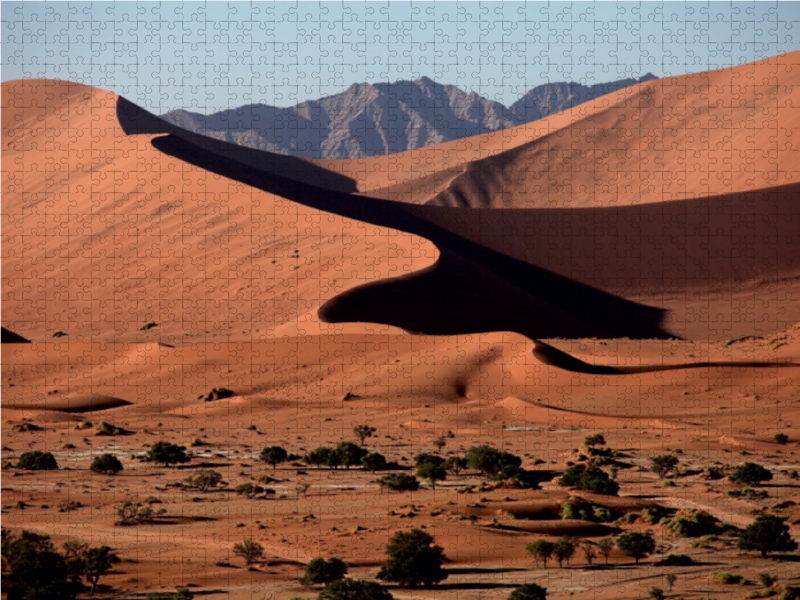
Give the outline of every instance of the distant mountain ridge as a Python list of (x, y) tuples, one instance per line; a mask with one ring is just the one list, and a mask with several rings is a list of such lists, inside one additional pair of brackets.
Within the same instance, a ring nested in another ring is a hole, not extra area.
[(509, 107), (473, 92), (468, 93), (455, 86), (440, 84), (426, 77), (413, 81), (398, 81), (394, 83), (354, 84), (341, 93), (283, 108), (260, 104), (252, 104), (207, 115), (181, 110), (170, 111), (160, 117), (173, 124), (197, 133), (243, 146), (288, 155), (325, 159), (357, 158), (396, 153), (525, 124), (624, 88), (658, 78), (650, 72), (642, 77), (586, 86), (578, 83), (548, 83), (533, 88)]

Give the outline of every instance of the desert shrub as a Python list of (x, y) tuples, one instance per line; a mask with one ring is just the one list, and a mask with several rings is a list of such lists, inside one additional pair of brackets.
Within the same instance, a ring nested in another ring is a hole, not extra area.
[(384, 456), (379, 453), (371, 453), (366, 455), (361, 459), (361, 463), (365, 470), (368, 470), (373, 472), (385, 469), (387, 464)]
[(416, 477), (401, 473), (390, 473), (380, 478), (379, 483), (381, 488), (386, 488), (393, 491), (416, 491), (419, 487), (419, 482)]
[(651, 532), (631, 532), (620, 535), (617, 539), (617, 546), (626, 556), (633, 557), (638, 565), (640, 558), (644, 558), (655, 552), (656, 547), (656, 543)]
[(762, 557), (766, 557), (769, 552), (791, 552), (797, 549), (798, 545), (791, 536), (789, 526), (785, 523), (785, 519), (780, 517), (767, 515), (761, 515), (740, 534), (737, 546), (740, 550), (755, 550), (760, 552)]
[(760, 465), (751, 462), (747, 462), (739, 466), (729, 478), (732, 481), (748, 485), (757, 485), (762, 482), (772, 480), (773, 476), (769, 470)]
[(161, 509), (156, 512), (150, 506), (146, 506), (138, 502), (125, 501), (117, 511), (119, 519), (118, 524), (123, 525), (132, 525), (152, 522), (156, 517), (166, 513), (166, 509)]
[(193, 476), (187, 477), (183, 482), (189, 487), (198, 489), (204, 492), (219, 485), (222, 480), (222, 474), (216, 471), (208, 469), (201, 469)]
[(151, 462), (160, 463), (166, 466), (173, 464), (181, 464), (189, 462), (189, 458), (186, 454), (186, 448), (166, 441), (158, 441), (152, 445), (146, 454), (147, 460)]
[(743, 576), (737, 574), (733, 574), (729, 572), (709, 572), (709, 579), (715, 583), (728, 585), (731, 584), (741, 584), (744, 580)]
[(243, 559), (244, 559), (246, 567), (258, 561), (265, 556), (264, 547), (259, 543), (252, 540), (244, 540), (243, 542), (235, 544), (233, 547), (233, 553)]
[(594, 466), (585, 467), (582, 463), (569, 467), (563, 476), (559, 478), (558, 485), (605, 495), (616, 495), (619, 490), (619, 484), (609, 478), (605, 472)]
[(300, 583), (304, 585), (316, 585), (320, 584), (325, 585), (344, 578), (348, 571), (347, 566), (340, 558), (333, 557), (327, 560), (323, 558), (314, 558), (306, 565), (303, 577), (300, 578)]
[(662, 479), (670, 472), (676, 468), (679, 462), (678, 458), (672, 455), (662, 455), (651, 458), (651, 463), (650, 470), (655, 473)]
[(378, 579), (395, 582), (408, 587), (414, 587), (421, 585), (428, 587), (447, 578), (447, 574), (441, 566), (445, 559), (443, 549), (439, 546), (434, 544), (434, 538), (426, 532), (419, 529), (414, 529), (408, 532), (398, 532), (394, 534), (385, 550), (389, 558), (377, 575)]
[(101, 420), (97, 424), (95, 428), (95, 435), (100, 436), (110, 436), (125, 435), (129, 433), (129, 432), (122, 428), (114, 426), (110, 424), (105, 421)]
[(721, 533), (723, 529), (719, 520), (708, 512), (694, 509), (682, 509), (672, 520), (667, 522), (667, 528), (671, 534), (677, 537), (700, 537), (705, 535)]
[(34, 451), (26, 452), (22, 454), (17, 464), (17, 468), (29, 470), (58, 470), (58, 465), (53, 453), (36, 450)]
[(537, 584), (522, 584), (511, 592), (507, 600), (546, 600), (548, 594), (547, 589)]
[(784, 445), (789, 442), (789, 438), (787, 434), (783, 433), (776, 433), (773, 438), (776, 444)]
[(318, 600), (394, 600), (390, 592), (383, 586), (375, 582), (345, 578), (332, 582), (325, 586), (318, 596)]
[(652, 586), (648, 591), (648, 596), (654, 600), (664, 600), (665, 596), (663, 589), (655, 586)]
[(71, 512), (78, 509), (82, 507), (82, 505), (79, 501), (71, 500), (67, 500), (59, 503), (59, 509), (58, 507), (59, 512)]
[(446, 441), (445, 439), (440, 437), (434, 440), (433, 443), (434, 448), (437, 453), (442, 451), (441, 450), (446, 446)]
[(194, 594), (187, 588), (182, 587), (177, 589), (177, 591), (173, 593), (169, 592), (154, 592), (148, 593), (145, 600), (191, 600), (194, 598)]
[(771, 588), (776, 582), (776, 578), (770, 574), (765, 572), (759, 573), (759, 581), (763, 588)]
[(93, 460), (90, 466), (90, 470), (93, 472), (107, 474), (109, 473), (114, 474), (124, 469), (118, 458), (112, 454), (104, 453)]
[(444, 465), (445, 459), (439, 456), (431, 454), (424, 452), (417, 454), (414, 458), (415, 466), (418, 468), (424, 464), (432, 464), (438, 466)]
[(670, 590), (674, 587), (677, 580), (677, 576), (673, 573), (668, 573), (665, 577), (665, 581)]
[(495, 477), (495, 481), (500, 481), (504, 482), (508, 485), (513, 487), (525, 489), (534, 489), (538, 488), (539, 482), (539, 477), (535, 472), (527, 470), (515, 465), (505, 465)]

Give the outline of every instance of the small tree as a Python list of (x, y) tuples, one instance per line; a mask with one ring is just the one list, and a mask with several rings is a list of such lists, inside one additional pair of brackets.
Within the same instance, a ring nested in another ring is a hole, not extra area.
[(100, 578), (108, 573), (114, 564), (119, 564), (121, 561), (119, 557), (111, 551), (111, 547), (106, 546), (95, 548), (91, 548), (86, 550), (81, 554), (80, 559), (84, 576), (91, 587), (90, 595), (94, 595), (97, 584)]
[(465, 458), (457, 456), (451, 456), (446, 460), (445, 465), (447, 470), (452, 472), (456, 475), (458, 475), (460, 471), (467, 468), (467, 462)]
[(563, 565), (564, 560), (569, 564), (576, 551), (575, 539), (569, 536), (564, 536), (559, 538), (554, 545), (554, 553), (560, 569)]
[(340, 458), (341, 464), (345, 466), (348, 470), (352, 466), (356, 466), (361, 464), (361, 459), (368, 453), (363, 448), (351, 442), (341, 442), (336, 446), (335, 451), (336, 455)]
[(320, 468), (324, 465), (333, 466), (330, 465), (331, 459), (331, 454), (334, 452), (332, 448), (320, 447), (308, 453), (303, 458), (304, 462), (310, 465), (314, 465)]
[(656, 543), (650, 531), (644, 533), (638, 532), (631, 532), (620, 535), (617, 540), (617, 545), (622, 552), (627, 556), (633, 557), (637, 565), (641, 558), (647, 557), (655, 551), (656, 547)]
[(344, 578), (348, 571), (347, 565), (340, 558), (332, 557), (326, 561), (324, 558), (314, 558), (306, 565), (303, 577), (299, 580), (301, 584), (309, 586), (318, 584), (325, 585)]
[(245, 560), (245, 565), (248, 566), (258, 561), (263, 558), (265, 554), (264, 547), (259, 543), (252, 540), (244, 540), (243, 542), (235, 544), (233, 547), (233, 553)]
[(345, 578), (330, 582), (319, 594), (318, 600), (395, 600), (390, 592), (383, 586), (375, 582)]
[(267, 447), (262, 450), (259, 456), (259, 460), (273, 466), (273, 471), (275, 471), (278, 464), (286, 462), (288, 458), (288, 454), (286, 450), (279, 446), (270, 446), (272, 447)]
[(773, 438), (776, 444), (785, 445), (789, 442), (789, 438), (787, 434), (783, 433), (776, 433)]
[(605, 560), (606, 564), (608, 564), (609, 557), (615, 546), (613, 538), (606, 537), (598, 541), (597, 546), (598, 550)]
[(146, 454), (147, 459), (152, 462), (160, 463), (168, 467), (170, 464), (181, 464), (189, 462), (190, 460), (186, 453), (186, 447), (176, 445), (166, 441), (158, 441), (152, 445)]
[(65, 559), (50, 547), (37, 547), (23, 543), (13, 555), (13, 559), (7, 562), (8, 571), (2, 578), (2, 592), (10, 600), (73, 600), (76, 592), (75, 585), (68, 580), (68, 568)]
[(76, 540), (68, 540), (62, 544), (62, 548), (64, 556), (67, 559), (78, 558), (84, 551), (88, 550), (88, 544), (82, 541)]
[(432, 489), (435, 489), (436, 481), (445, 481), (447, 474), (446, 468), (442, 465), (437, 465), (431, 462), (424, 462), (418, 469), (417, 476), (421, 478), (426, 479), (431, 483)]
[(526, 546), (526, 552), (533, 557), (537, 564), (541, 563), (546, 570), (547, 568), (547, 562), (553, 555), (555, 551), (555, 547), (553, 543), (543, 539), (539, 539), (531, 543)]
[(651, 471), (657, 474), (661, 479), (665, 478), (668, 474), (676, 468), (679, 462), (678, 458), (672, 455), (660, 455), (655, 457), (651, 458)]
[(222, 474), (216, 471), (205, 469), (200, 469), (196, 474), (185, 479), (185, 483), (190, 487), (199, 489), (203, 492), (206, 492), (212, 488), (216, 487), (222, 480)]
[(381, 488), (386, 488), (393, 491), (416, 491), (419, 487), (419, 481), (413, 476), (408, 475), (404, 473), (391, 473), (384, 476), (379, 479), (379, 484)]
[(435, 452), (439, 453), (446, 445), (446, 440), (442, 437), (438, 438), (433, 441), (433, 445), (435, 450)]
[(737, 468), (735, 472), (730, 476), (730, 480), (736, 482), (746, 485), (757, 485), (764, 481), (771, 481), (774, 475), (767, 469), (760, 465), (751, 462), (747, 462)]
[(523, 584), (513, 590), (507, 600), (546, 600), (548, 594), (547, 589), (536, 584)]
[(762, 557), (766, 557), (769, 552), (791, 552), (797, 549), (798, 545), (791, 536), (789, 528), (784, 518), (770, 515), (759, 515), (754, 522), (747, 527), (740, 535), (737, 546), (741, 550), (755, 550), (760, 552)]
[(665, 580), (666, 584), (670, 590), (671, 591), (674, 587), (677, 580), (677, 576), (672, 573), (670, 573), (665, 576)]
[(439, 546), (434, 544), (434, 538), (424, 530), (414, 529), (408, 532), (396, 532), (385, 549), (389, 559), (377, 575), (378, 579), (396, 582), (409, 587), (415, 587), (421, 585), (428, 587), (447, 578), (447, 574), (441, 566), (445, 559), (443, 549)]
[(467, 463), (469, 468), (478, 469), (484, 474), (494, 477), (506, 466), (521, 466), (521, 458), (507, 452), (501, 452), (487, 445), (482, 445), (469, 448), (466, 454)]
[(596, 555), (595, 548), (590, 542), (586, 541), (581, 545), (581, 549), (584, 557), (590, 567), (591, 566)]
[(371, 437), (377, 432), (376, 428), (368, 425), (357, 425), (353, 430), (360, 442), (361, 446), (365, 446), (366, 439)]
[(30, 452), (26, 452), (22, 454), (17, 464), (17, 468), (29, 470), (58, 470), (58, 465), (53, 453), (36, 450)]
[(385, 469), (387, 464), (384, 455), (377, 453), (371, 453), (364, 456), (361, 460), (361, 462), (365, 470), (368, 470), (373, 472)]
[(604, 436), (601, 434), (597, 434), (586, 437), (583, 445), (588, 448), (592, 448), (598, 445), (605, 445), (606, 443)]
[(123, 470), (123, 466), (117, 457), (109, 453), (104, 453), (93, 460), (90, 466), (90, 470), (95, 473), (110, 474), (114, 475), (119, 471)]

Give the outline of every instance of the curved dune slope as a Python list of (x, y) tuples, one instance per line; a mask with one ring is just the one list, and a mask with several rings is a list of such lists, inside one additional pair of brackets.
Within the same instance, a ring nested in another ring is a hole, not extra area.
[[(41, 80), (2, 83), (3, 227), (2, 285), (4, 325), (26, 338), (41, 341), (60, 329), (68, 332), (70, 341), (110, 340), (186, 342), (225, 339), (256, 339), (281, 335), (381, 331), (386, 327), (327, 325), (318, 321), (317, 308), (326, 300), (347, 289), (375, 279), (401, 275), (430, 265), (437, 255), (432, 244), (418, 238), (309, 208), (201, 170), (154, 149), (146, 135), (126, 135), (119, 121), (116, 94), (71, 83)], [(349, 181), (302, 161), (292, 161), (296, 177), (324, 176), (315, 183), (355, 189)], [(148, 321), (159, 325), (147, 331), (138, 331)], [(286, 166), (278, 162), (273, 168), (287, 172)], [(295, 168), (308, 164), (309, 172)]]
[[(530, 337), (602, 337), (723, 339), (784, 329), (800, 319), (800, 307), (790, 301), (800, 285), (800, 239), (797, 184), (707, 198), (617, 208), (476, 210), (428, 206), (424, 207), (337, 192), (276, 174), (261, 154), (174, 128), (171, 134), (154, 140), (154, 146), (170, 156), (296, 202), (380, 226), (399, 229), (432, 240), (443, 253), (433, 268), (350, 290), (328, 300), (319, 311), (321, 319), (332, 322), (368, 321), (395, 325), (411, 331), (442, 335), (511, 330)], [(138, 121), (136, 106), (121, 105), (122, 120)]]
[(731, 68), (648, 81), (598, 98), (569, 110), (522, 126), (393, 155), (344, 161), (313, 161), (327, 169), (355, 178), (361, 191), (372, 196), (419, 204), (503, 208), (545, 208), (622, 206), (720, 195), (796, 183), (800, 174), (800, 70), (800, 51)]

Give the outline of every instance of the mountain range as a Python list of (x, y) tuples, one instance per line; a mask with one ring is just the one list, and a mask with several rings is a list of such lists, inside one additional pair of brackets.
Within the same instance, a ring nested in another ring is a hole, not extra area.
[(262, 104), (250, 104), (208, 115), (182, 110), (169, 111), (160, 118), (187, 130), (238, 145), (282, 154), (321, 159), (358, 158), (396, 153), (508, 128), (531, 122), (616, 91), (658, 78), (650, 72), (641, 77), (588, 86), (577, 83), (548, 83), (533, 88), (509, 107), (473, 92), (468, 93), (453, 85), (443, 85), (425, 77), (412, 81), (401, 80), (393, 83), (355, 84), (341, 93), (283, 108)]

